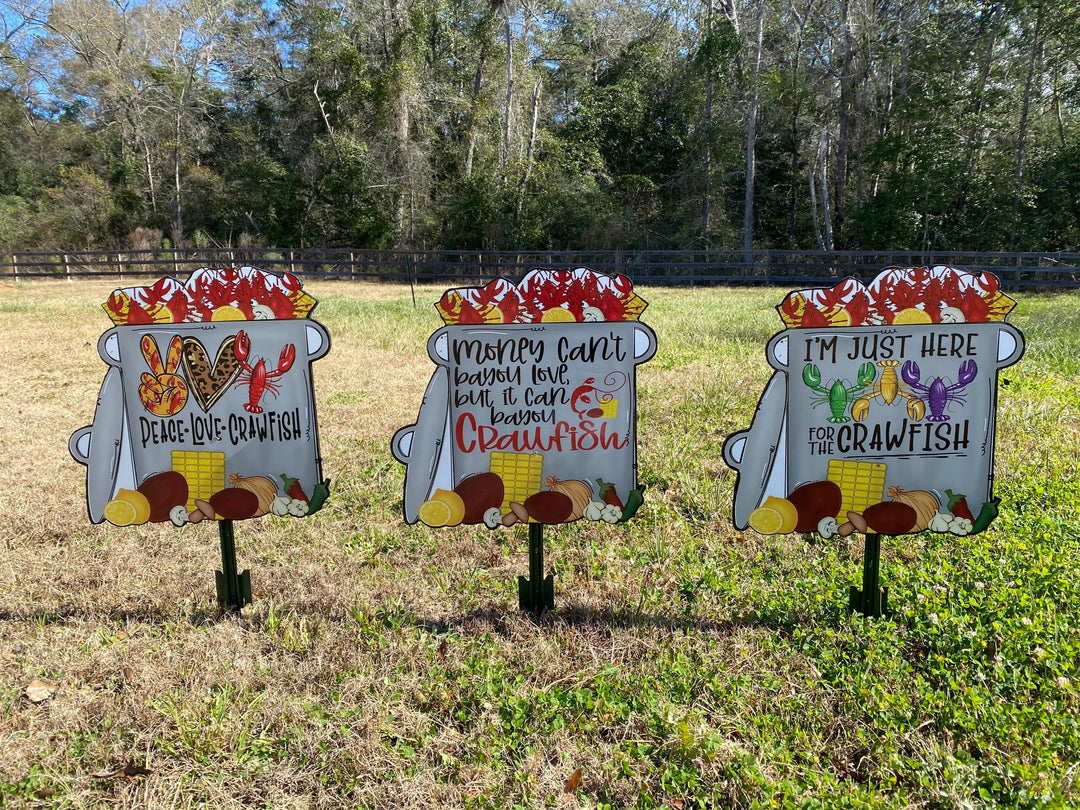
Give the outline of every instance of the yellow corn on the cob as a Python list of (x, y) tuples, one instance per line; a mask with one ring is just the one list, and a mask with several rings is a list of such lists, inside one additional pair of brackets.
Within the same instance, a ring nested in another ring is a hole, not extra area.
[(618, 398), (601, 398), (597, 404), (602, 412), (602, 418), (616, 418), (618, 411)]
[(541, 491), (543, 464), (543, 455), (534, 454), (503, 452), (491, 452), (488, 470), (499, 475), (504, 484), (504, 498), (501, 511), (507, 510), (511, 501), (522, 503), (531, 495)]
[(194, 501), (196, 498), (206, 501), (214, 494), (225, 488), (225, 456), (223, 452), (192, 451), (173, 450), (172, 455), (172, 470), (181, 473), (187, 481), (189, 492), (187, 507), (190, 512), (195, 509)]
[(882, 463), (831, 459), (828, 464), (827, 480), (834, 482), (839, 486), (842, 494), (842, 502), (840, 516), (845, 516), (848, 511), (863, 512), (866, 508), (883, 500), (886, 471), (886, 465)]

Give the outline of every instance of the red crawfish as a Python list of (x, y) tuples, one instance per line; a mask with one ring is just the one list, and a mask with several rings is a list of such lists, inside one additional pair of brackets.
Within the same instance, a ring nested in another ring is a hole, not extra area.
[(250, 340), (244, 331), (240, 330), (236, 335), (235, 354), (241, 365), (242, 372), (237, 381), (236, 385), (249, 385), (249, 401), (243, 405), (246, 411), (256, 414), (262, 413), (263, 409), (259, 404), (264, 392), (268, 391), (276, 397), (280, 388), (275, 381), (291, 368), (295, 360), (295, 348), (291, 343), (284, 346), (281, 352), (277, 368), (268, 371), (264, 359), (260, 358), (253, 367), (247, 361), (250, 355)]

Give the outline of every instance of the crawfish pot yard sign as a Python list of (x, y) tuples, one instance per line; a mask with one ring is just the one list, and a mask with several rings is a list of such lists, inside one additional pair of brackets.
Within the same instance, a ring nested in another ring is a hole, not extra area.
[(397, 431), (392, 443), (393, 456), (406, 465), (404, 519), (436, 526), (483, 523), (492, 529), (520, 522), (558, 524), (583, 518), (616, 522), (630, 518), (643, 499), (636, 475), (636, 439), (635, 368), (656, 353), (656, 338), (651, 329), (637, 320), (645, 306), (625, 277), (610, 278), (582, 268), (562, 271), (534, 270), (518, 284), (499, 278), (486, 286), (448, 291), (436, 306), (446, 324), (428, 340), (428, 353), (437, 366), (429, 384), (416, 423)]
[(179, 526), (207, 519), (239, 520), (267, 514), (303, 516), (318, 510), (328, 493), (328, 483), (322, 479), (310, 363), (328, 353), (330, 342), (326, 329), (308, 317), (316, 302), (292, 275), (279, 276), (251, 268), (197, 270), (184, 285), (168, 277), (151, 286), (116, 290), (103, 305), (116, 325), (99, 339), (98, 350), (109, 369), (102, 384), (93, 424), (73, 433), (68, 446), (75, 459), (87, 466), (87, 497), (90, 520), (121, 525), (171, 521)]
[(725, 462), (739, 471), (734, 504), (734, 523), (739, 530), (749, 526), (762, 533), (817, 532), (825, 537), (858, 531), (898, 535), (927, 530), (965, 534), (983, 531), (998, 513), (992, 487), (997, 371), (1018, 361), (1024, 346), (1020, 331), (1003, 321), (1015, 303), (999, 291), (996, 279), (988, 274), (976, 276), (948, 267), (887, 269), (868, 286), (850, 278), (831, 288), (790, 293), (778, 309), (788, 328), (767, 343), (767, 359), (776, 371), (764, 391), (750, 429), (730, 436), (724, 446)]

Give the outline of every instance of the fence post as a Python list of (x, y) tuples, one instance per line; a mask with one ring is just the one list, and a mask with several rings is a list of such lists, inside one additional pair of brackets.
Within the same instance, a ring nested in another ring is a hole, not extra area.
[(123, 269), (122, 256), (119, 252), (116, 255), (117, 270), (118, 276), (123, 277)]
[(13, 279), (17, 281), (18, 277), (18, 268), (17, 255), (13, 252), (11, 256), (12, 268)]

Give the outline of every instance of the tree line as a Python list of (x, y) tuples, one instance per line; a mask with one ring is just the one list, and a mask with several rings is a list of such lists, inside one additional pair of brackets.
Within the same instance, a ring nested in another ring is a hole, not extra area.
[(0, 250), (241, 246), (334, 246), (469, 249), (832, 249), (1076, 251), (1080, 246), (1080, 138), (1075, 127), (1080, 95), (1080, 11), (1059, 0), (559, 0), (4, 0), (0, 8)]

